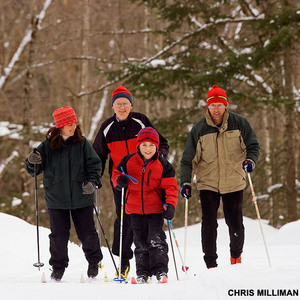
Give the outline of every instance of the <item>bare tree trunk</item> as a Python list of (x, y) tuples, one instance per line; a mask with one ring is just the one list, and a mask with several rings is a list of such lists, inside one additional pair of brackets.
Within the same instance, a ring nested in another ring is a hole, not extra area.
[[(82, 31), (82, 54), (84, 57), (89, 55), (89, 37), (90, 25), (89, 14), (90, 16), (89, 0), (84, 0), (84, 7)], [(84, 134), (87, 135), (88, 125), (88, 101), (90, 96), (86, 95), (80, 98), (80, 115), (79, 120), (81, 124)], [(88, 60), (83, 59), (81, 67), (81, 85), (80, 87), (81, 91), (88, 90), (89, 76), (89, 69), (88, 71), (89, 64)]]
[[(145, 19), (145, 28), (150, 28), (150, 24), (149, 20), (150, 16), (149, 10), (147, 6), (146, 5), (144, 9)], [(144, 37), (144, 46), (145, 56), (147, 56), (147, 51), (149, 47), (150, 43), (149, 39), (149, 35), (146, 33)], [(149, 118), (150, 114), (150, 106), (149, 99), (144, 99), (145, 105), (145, 113)]]
[[(261, 142), (262, 146), (261, 148), (265, 150), (265, 154), (264, 169), (266, 170), (267, 182), (266, 182), (268, 187), (272, 186), (272, 172), (270, 163), (271, 161), (271, 149), (270, 145), (271, 141), (270, 136), (270, 127), (269, 127), (267, 107), (265, 106), (264, 105), (261, 112), (262, 132), (263, 137)], [(273, 196), (271, 195), (270, 194), (269, 205), (269, 214), (268, 218), (271, 222), (271, 224), (274, 224), (274, 214), (273, 210), (274, 206)]]
[(288, 221), (292, 221), (297, 220), (297, 194), (295, 182), (296, 178), (296, 121), (295, 104), (293, 94), (294, 79), (293, 75), (294, 69), (294, 63), (291, 51), (289, 49), (284, 52), (285, 79), (285, 95), (289, 103), (286, 104), (286, 128), (285, 132), (286, 144), (286, 175), (285, 179), (286, 199), (288, 214)]
[[(34, 75), (33, 71), (28, 67), (34, 62), (35, 48), (38, 20), (36, 17), (37, 12), (35, 0), (33, 0), (31, 4), (31, 23), (32, 29), (31, 38), (28, 47), (29, 47), (28, 51), (27, 66), (28, 66), (25, 77), (24, 88), (24, 95), (22, 98), (22, 112), (23, 134), (23, 139), (20, 141), (19, 148), (20, 157), (25, 158), (31, 150), (29, 143), (32, 139), (33, 135), (31, 130), (32, 126), (31, 122), (33, 114), (32, 101), (32, 93), (34, 81)], [(29, 176), (24, 176), (24, 173), (21, 173), (22, 191), (24, 192), (28, 192), (33, 196), (33, 189), (32, 180)], [(34, 207), (33, 201), (29, 206), (31, 211), (33, 211)]]
[[(28, 68), (26, 72), (24, 86), (24, 95), (22, 103), (22, 111), (23, 115), (22, 120), (23, 120), (23, 124), (26, 128), (29, 126), (31, 118), (30, 119), (30, 114), (32, 107), (31, 98), (33, 79), (34, 74), (32, 72), (30, 68)], [(35, 16), (35, 13), (33, 11), (31, 22), (32, 26), (32, 30), (31, 39), (29, 45), (28, 58), (27, 62), (27, 66), (30, 66), (34, 60), (34, 47), (37, 29), (37, 20)]]

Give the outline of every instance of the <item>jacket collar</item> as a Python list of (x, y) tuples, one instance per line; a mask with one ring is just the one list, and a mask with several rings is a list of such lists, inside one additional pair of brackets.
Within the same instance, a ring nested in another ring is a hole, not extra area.
[(113, 117), (115, 122), (120, 125), (125, 126), (127, 126), (125, 125), (129, 122), (128, 121), (132, 119), (132, 113), (130, 112), (126, 120), (122, 121), (119, 121), (117, 118), (116, 114), (115, 113)]

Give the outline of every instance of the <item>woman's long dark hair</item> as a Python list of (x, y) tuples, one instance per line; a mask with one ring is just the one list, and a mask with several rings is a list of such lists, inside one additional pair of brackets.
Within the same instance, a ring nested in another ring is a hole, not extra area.
[[(46, 135), (46, 139), (50, 141), (50, 148), (53, 149), (59, 149), (66, 145), (64, 140), (61, 135), (61, 128), (51, 127), (48, 131)], [(77, 125), (76, 129), (75, 130), (74, 135), (68, 138), (68, 142), (71, 141), (72, 143), (76, 143), (82, 141), (83, 139), (82, 131), (81, 130), (80, 125)]]

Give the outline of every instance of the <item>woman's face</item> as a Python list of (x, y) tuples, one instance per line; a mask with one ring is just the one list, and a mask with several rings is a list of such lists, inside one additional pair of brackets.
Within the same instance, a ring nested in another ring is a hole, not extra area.
[(70, 137), (74, 135), (77, 125), (77, 123), (73, 123), (69, 125), (67, 125), (61, 128), (61, 135), (68, 137)]

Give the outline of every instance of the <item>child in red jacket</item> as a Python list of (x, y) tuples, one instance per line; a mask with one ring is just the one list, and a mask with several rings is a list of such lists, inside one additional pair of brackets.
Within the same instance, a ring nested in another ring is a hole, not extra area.
[[(125, 156), (117, 167), (113, 172), (112, 180), (114, 187), (118, 189), (127, 188), (125, 199), (126, 213), (131, 215), (131, 223), (134, 237), (137, 280), (138, 283), (147, 283), (149, 276), (155, 275), (158, 281), (167, 276), (168, 268), (168, 246), (166, 242), (166, 236), (162, 228), (165, 219), (170, 220), (174, 217), (177, 200), (178, 187), (175, 177), (175, 170), (169, 162), (158, 155), (159, 136), (156, 130), (151, 127), (146, 127), (139, 131), (137, 139), (137, 152)], [(136, 179), (138, 183), (130, 181), (125, 173)], [(163, 204), (165, 204), (166, 210), (164, 210)]]

